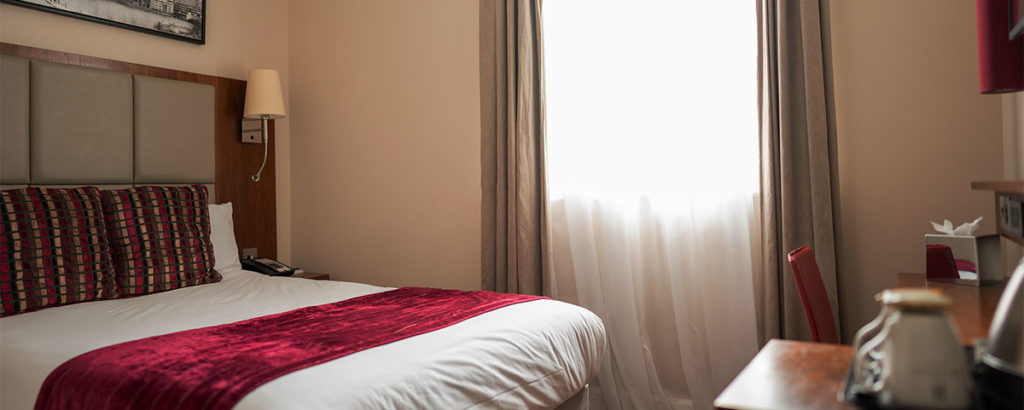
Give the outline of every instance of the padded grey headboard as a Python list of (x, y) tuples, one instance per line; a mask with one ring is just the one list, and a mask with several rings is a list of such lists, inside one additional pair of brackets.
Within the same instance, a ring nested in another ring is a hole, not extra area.
[(0, 130), (0, 187), (96, 185), (102, 187), (177, 184), (209, 184), (212, 199), (215, 174), (215, 136), (214, 87), (207, 85), (55, 63), (38, 61), (3, 55), (0, 59)]

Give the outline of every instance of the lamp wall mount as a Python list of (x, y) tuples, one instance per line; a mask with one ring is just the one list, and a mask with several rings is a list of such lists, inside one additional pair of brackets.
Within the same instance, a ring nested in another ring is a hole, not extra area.
[(242, 119), (241, 124), (241, 142), (245, 143), (256, 144), (262, 143), (262, 121), (259, 119)]
[(267, 163), (269, 146), (269, 126), (268, 122), (271, 117), (268, 115), (264, 115), (260, 118), (262, 133), (262, 142), (264, 146), (263, 160), (258, 170), (251, 178), (253, 182), (259, 182), (263, 171)]

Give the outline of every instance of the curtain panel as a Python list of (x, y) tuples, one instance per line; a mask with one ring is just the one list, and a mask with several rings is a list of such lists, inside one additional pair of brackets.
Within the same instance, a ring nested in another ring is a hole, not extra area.
[(546, 222), (547, 203), (546, 198), (544, 155), (545, 140), (542, 43), (540, 20), (541, 0), (480, 0), (481, 149), (482, 227), (482, 288), (491, 291), (544, 295), (552, 295), (550, 275), (551, 263)]
[(714, 399), (756, 353), (758, 340), (752, 271), (760, 267), (758, 192), (757, 16), (754, 3), (644, 0), (560, 0), (546, 2), (543, 12), (547, 117), (546, 170), (557, 299), (577, 303), (598, 315), (604, 323), (609, 347), (596, 377), (591, 382), (591, 405), (596, 409), (711, 409)]
[(838, 319), (837, 267), (839, 258), (837, 245), (839, 218), (835, 112), (833, 89), (828, 0), (758, 0), (759, 48), (758, 64), (761, 167), (762, 266), (755, 272), (755, 287), (758, 291), (758, 328), (761, 344), (774, 337), (810, 340), (810, 333), (787, 257), (787, 253), (805, 244), (813, 249), (825, 284), (834, 317)]

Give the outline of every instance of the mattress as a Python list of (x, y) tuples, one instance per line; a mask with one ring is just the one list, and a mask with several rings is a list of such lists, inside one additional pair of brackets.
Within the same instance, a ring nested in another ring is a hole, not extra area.
[[(428, 409), (491, 408), (552, 408), (579, 392), (597, 372), (605, 346), (604, 326), (594, 314), (580, 307), (552, 300), (538, 300), (501, 308), (439, 330), (369, 349), (285, 375), (254, 390), (238, 403), (237, 409), (418, 408)], [(271, 277), (247, 271), (225, 272), (221, 282), (133, 298), (85, 303), (47, 309), (0, 319), (0, 409), (30, 409), (46, 376), (65, 361), (96, 348), (155, 335), (232, 322), (389, 290), (364, 284)]]

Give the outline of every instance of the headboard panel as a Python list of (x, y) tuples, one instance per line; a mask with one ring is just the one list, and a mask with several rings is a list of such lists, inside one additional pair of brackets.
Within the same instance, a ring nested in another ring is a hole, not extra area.
[(132, 153), (133, 136), (132, 113), (132, 79), (130, 74), (47, 62), (30, 61), (29, 156), (30, 180), (17, 182), (33, 185), (52, 184), (100, 185), (105, 184), (132, 184)]
[[(0, 132), (0, 150), (16, 171), (12, 175), (2, 174), (4, 184), (45, 185), (176, 184), (215, 183), (214, 87), (207, 85), (57, 63), (34, 61), (8, 56), (0, 56), (3, 66), (15, 67), (15, 75), (0, 86), (5, 96), (10, 86), (16, 93), (22, 92), (28, 82), (28, 101), (19, 98), (1, 103), (5, 112), (22, 113), (27, 110), (20, 105), (27, 104), (28, 124), (15, 127), (13, 132)], [(23, 118), (10, 118), (16, 122), (24, 122)], [(8, 146), (19, 148), (8, 153)]]
[(0, 104), (0, 187), (32, 185), (59, 186), (92, 185), (111, 187), (197, 183), (215, 183), (210, 195), (220, 203), (233, 201), (235, 233), (239, 248), (258, 247), (260, 256), (276, 257), (276, 191), (273, 137), (264, 177), (258, 184), (249, 180), (249, 175), (261, 164), (263, 147), (255, 144), (241, 144), (239, 140), (245, 85), (245, 81), (166, 69), (5, 43), (0, 43), (0, 87), (4, 92)]
[(0, 102), (0, 134), (3, 138), (0, 142), (0, 184), (9, 184), (28, 183), (29, 177), (29, 66), (28, 60), (20, 58), (3, 56), (0, 60), (0, 88), (3, 92)]
[(215, 95), (214, 88), (208, 85), (137, 75), (133, 75), (134, 107), (134, 184), (215, 183), (215, 131), (214, 107)]

